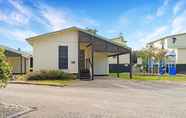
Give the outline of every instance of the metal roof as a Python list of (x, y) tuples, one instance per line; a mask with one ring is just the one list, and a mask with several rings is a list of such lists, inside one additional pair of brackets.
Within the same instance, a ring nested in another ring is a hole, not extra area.
[(31, 57), (31, 54), (26, 52), (17, 50), (13, 48), (8, 47), (3, 45), (0, 45), (0, 48), (2, 48), (7, 51), (9, 51), (15, 53), (19, 55), (22, 55), (24, 57)]
[(124, 47), (118, 44), (114, 43), (107, 38), (102, 36), (98, 34), (94, 34), (90, 32), (89, 32), (86, 30), (78, 27), (72, 26), (74, 27), (71, 27), (57, 31), (47, 33), (32, 37), (26, 39), (30, 44), (30, 41), (39, 37), (41, 37), (47, 35), (53, 34), (58, 32), (62, 32), (70, 30), (74, 30), (72, 29), (79, 31), (81, 31), (88, 34), (96, 37), (105, 41), (109, 43), (113, 43), (112, 44), (126, 49), (131, 50), (131, 48), (126, 46)]
[(156, 40), (152, 41), (146, 44), (156, 43), (155, 42), (166, 39), (167, 38), (169, 38), (182, 35), (186, 35), (186, 33), (180, 33), (178, 34), (177, 34), (166, 36)]

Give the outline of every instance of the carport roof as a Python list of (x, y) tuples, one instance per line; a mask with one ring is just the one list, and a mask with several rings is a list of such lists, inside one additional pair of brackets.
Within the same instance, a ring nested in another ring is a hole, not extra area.
[(20, 55), (27, 58), (32, 56), (30, 55), (32, 54), (30, 54), (26, 52), (17, 50), (13, 48), (8, 47), (3, 45), (0, 45), (0, 48), (3, 48), (5, 50), (5, 54), (12, 56), (16, 56)]

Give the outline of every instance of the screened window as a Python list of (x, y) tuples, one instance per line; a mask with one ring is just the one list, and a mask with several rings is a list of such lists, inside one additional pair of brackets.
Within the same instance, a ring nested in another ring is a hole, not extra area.
[(59, 69), (68, 69), (68, 46), (59, 46)]

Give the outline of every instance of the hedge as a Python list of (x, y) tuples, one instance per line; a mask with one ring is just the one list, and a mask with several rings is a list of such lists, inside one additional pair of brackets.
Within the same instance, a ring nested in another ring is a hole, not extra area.
[(26, 76), (26, 80), (64, 80), (71, 79), (75, 79), (75, 76), (72, 74), (66, 73), (61, 70), (43, 70), (39, 71), (33, 72), (27, 74)]

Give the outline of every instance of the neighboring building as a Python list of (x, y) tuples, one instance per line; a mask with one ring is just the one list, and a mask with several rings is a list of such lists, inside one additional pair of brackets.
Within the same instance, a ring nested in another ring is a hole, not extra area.
[(176, 54), (176, 62), (177, 72), (180, 73), (186, 73), (186, 33), (182, 33), (180, 34), (173, 35), (167, 36), (162, 38), (151, 42), (146, 45), (148, 46), (152, 46), (158, 48), (163, 48), (169, 50), (169, 51), (174, 50)]
[[(130, 66), (129, 68), (130, 64), (130, 54), (123, 54), (119, 56), (120, 66), (120, 68), (119, 66), (121, 72), (126, 72), (130, 71)], [(121, 35), (115, 38), (113, 38), (110, 40), (114, 43), (123, 47), (127, 47), (127, 42), (121, 34), (119, 34)], [(109, 57), (109, 66), (110, 72), (115, 72), (113, 71), (117, 70), (118, 66), (117, 65), (117, 56), (112, 56), (114, 57)]]
[[(112, 42), (123, 47), (127, 47), (127, 41), (123, 39), (125, 38), (121, 35), (119, 37), (113, 38), (111, 40)], [(129, 64), (130, 62), (130, 54), (123, 54), (119, 56), (120, 64)], [(109, 64), (117, 64), (117, 60), (116, 56), (112, 56), (114, 57), (110, 57), (109, 60)]]
[(26, 40), (32, 45), (33, 49), (33, 69), (34, 71), (43, 70), (43, 69), (48, 70), (50, 69), (55, 70), (60, 69), (66, 72), (75, 74), (80, 75), (81, 70), (88, 69), (91, 73), (93, 79), (94, 74), (95, 75), (108, 75), (109, 73), (109, 69), (108, 56), (111, 56), (118, 55), (126, 53), (130, 53), (131, 49), (127, 47), (124, 47), (109, 41), (105, 38), (96, 34), (97, 33), (93, 32), (79, 28), (75, 27), (72, 27), (58, 31), (45, 34), (29, 38)]
[(30, 63), (31, 54), (24, 52), (20, 50), (18, 50), (11, 48), (1, 45), (0, 44), (0, 48), (3, 48), (5, 51), (5, 56), (7, 57), (7, 61), (10, 65), (12, 68), (12, 73), (15, 74), (25, 74), (25, 73), (30, 71), (30, 65), (31, 61)]

